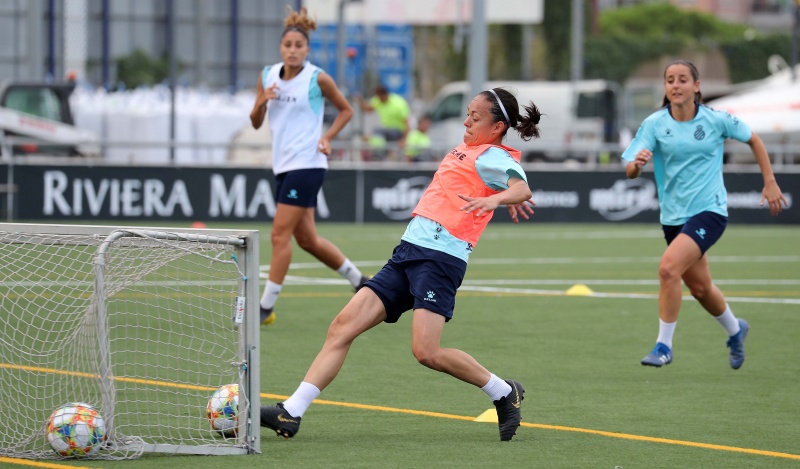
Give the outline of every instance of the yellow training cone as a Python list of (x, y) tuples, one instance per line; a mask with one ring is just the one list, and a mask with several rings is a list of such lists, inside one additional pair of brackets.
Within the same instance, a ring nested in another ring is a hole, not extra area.
[(496, 410), (497, 409), (491, 408), (482, 413), (481, 415), (474, 419), (475, 422), (480, 422), (498, 423), (498, 418)]
[(571, 296), (589, 296), (593, 294), (593, 292), (590, 288), (583, 284), (576, 284), (569, 288), (565, 293), (566, 295)]

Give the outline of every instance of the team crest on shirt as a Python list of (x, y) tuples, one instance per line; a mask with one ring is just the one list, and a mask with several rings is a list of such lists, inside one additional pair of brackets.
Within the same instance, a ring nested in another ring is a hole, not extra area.
[(705, 136), (705, 133), (703, 129), (702, 125), (698, 125), (694, 133), (694, 136), (696, 140), (703, 140)]

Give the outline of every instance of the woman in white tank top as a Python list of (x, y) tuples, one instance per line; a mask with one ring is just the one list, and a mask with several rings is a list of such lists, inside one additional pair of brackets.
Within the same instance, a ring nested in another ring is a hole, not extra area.
[[(268, 114), (273, 143), (273, 171), (276, 177), (276, 194), (277, 206), (271, 233), (272, 255), (268, 280), (261, 301), (261, 322), (269, 325), (275, 321), (274, 307), (290, 264), (292, 255), (292, 235), (296, 240), (298, 245), (345, 278), (357, 289), (368, 279), (331, 241), (318, 236), (315, 224), (316, 197), (322, 185), (331, 149), (331, 142), (351, 118), (354, 111), (329, 74), (306, 61), (309, 51), (309, 32), (316, 29), (316, 23), (303, 7), (298, 13), (289, 8), (280, 45), (281, 63), (265, 67), (259, 78), (256, 101), (250, 115), (253, 128), (260, 128)], [(325, 97), (338, 109), (338, 114), (326, 133), (322, 133), (322, 120)]]

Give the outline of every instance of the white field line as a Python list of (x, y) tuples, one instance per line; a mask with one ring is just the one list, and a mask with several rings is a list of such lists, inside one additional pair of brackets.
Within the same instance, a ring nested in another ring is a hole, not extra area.
[(482, 235), (481, 239), (503, 240), (506, 239), (529, 239), (533, 236), (539, 240), (564, 240), (568, 239), (572, 240), (589, 239), (593, 240), (636, 239), (643, 239), (664, 238), (664, 233), (660, 230), (649, 230), (636, 230), (628, 232), (610, 231), (573, 231), (536, 233), (532, 234), (523, 230), (519, 230), (502, 232), (487, 232)]
[[(0, 282), (0, 288), (23, 287), (29, 288), (61, 286), (74, 288), (81, 287), (91, 287), (94, 281), (22, 281), (21, 282), (9, 281)], [(236, 279), (233, 278), (229, 281), (209, 281), (205, 280), (189, 281), (144, 281), (136, 283), (136, 287), (150, 287), (179, 286), (189, 284), (199, 286), (226, 286), (235, 285)]]
[[(641, 263), (658, 263), (662, 257), (581, 257), (512, 259), (514, 258), (488, 259), (475, 259), (470, 261), (471, 264), (490, 265), (533, 264), (618, 264)], [(709, 256), (709, 263), (775, 263), (800, 262), (800, 256)]]
[[(476, 286), (463, 286), (458, 290), (494, 293), (503, 293), (524, 295), (565, 296), (573, 296), (597, 298), (632, 299), (658, 299), (658, 295), (654, 294), (612, 293), (599, 293), (595, 292), (585, 295), (569, 295), (563, 290), (514, 289), (510, 288), (484, 287)], [(726, 296), (726, 300), (730, 302), (785, 304), (800, 305), (800, 298), (772, 298), (738, 297)], [(687, 295), (682, 297), (685, 300), (693, 300), (693, 296)]]
[[(593, 231), (555, 231), (543, 232), (537, 231), (534, 235), (527, 229), (509, 231), (500, 233), (496, 232), (484, 233), (480, 239), (491, 239), (495, 240), (510, 239), (530, 239), (533, 235), (537, 239), (555, 240), (572, 239), (585, 239), (602, 240), (607, 239), (611, 240), (618, 239), (663, 239), (664, 235), (662, 231), (658, 229), (635, 229), (623, 232), (611, 230), (605, 231), (601, 230)], [(359, 236), (359, 240), (372, 242), (377, 241), (389, 241), (400, 242), (400, 235), (395, 231), (391, 233), (365, 233)], [(727, 232), (725, 237), (729, 236)], [(760, 239), (764, 236), (758, 236)]]
[[(566, 291), (524, 288), (508, 288), (509, 285), (564, 285), (569, 286), (577, 284), (592, 285), (658, 285), (658, 279), (579, 279), (575, 280), (561, 279), (526, 279), (504, 280), (490, 279), (492, 280), (466, 280), (459, 290), (468, 291), (530, 295), (567, 296)], [(572, 258), (484, 259), (474, 259), (469, 263), (485, 265), (536, 264), (582, 264), (657, 263), (660, 257), (570, 257)], [(800, 256), (711, 256), (710, 261), (714, 263), (771, 263), (800, 262)], [(719, 285), (800, 285), (800, 279), (721, 279), (714, 282)], [(287, 276), (284, 284), (301, 285), (347, 285), (344, 279)], [(749, 303), (800, 304), (800, 299), (788, 298), (728, 297), (728, 301)], [(594, 292), (586, 296), (596, 298), (657, 299), (659, 295), (653, 294), (619, 293), (604, 293)], [(292, 264), (289, 268), (304, 269), (328, 268), (318, 262)], [(357, 266), (371, 267), (384, 265), (386, 261), (358, 261)], [(261, 279), (268, 277), (269, 265), (261, 265)], [(692, 296), (685, 296), (684, 299), (691, 300)]]
[[(621, 231), (616, 229), (602, 230), (584, 230), (574, 229), (574, 231), (561, 230), (555, 231), (543, 231), (540, 224), (534, 233), (521, 224), (520, 229), (510, 230), (500, 232), (491, 230), (483, 234), (481, 240), (529, 240), (533, 237), (538, 240), (609, 240), (632, 239), (664, 239), (663, 231), (657, 228), (632, 228)], [(796, 230), (790, 227), (783, 229), (775, 229), (770, 227), (762, 230), (750, 229), (743, 229), (729, 230), (725, 232), (724, 238), (751, 239), (763, 240), (769, 238), (789, 238), (793, 236)], [(397, 232), (385, 233), (363, 233), (359, 238), (364, 241), (390, 241), (399, 242), (400, 237)]]
[[(515, 288), (484, 286), (477, 285), (482, 281), (470, 281), (460, 286), (459, 291), (467, 291), (537, 296), (574, 296), (598, 298), (633, 299), (658, 299), (658, 294), (614, 293), (605, 293), (595, 292), (585, 295), (568, 295), (565, 290), (553, 290), (522, 288)], [(317, 278), (294, 276), (286, 276), (284, 285), (347, 285), (347, 281), (343, 279)], [(726, 296), (726, 300), (733, 302), (750, 303), (795, 304), (800, 305), (800, 298), (767, 298)], [(752, 280), (734, 280), (735, 284), (742, 285), (752, 284)], [(565, 281), (564, 285), (571, 285), (584, 282), (580, 281), (569, 282)], [(693, 296), (687, 295), (682, 298), (688, 300), (693, 300)], [(527, 284), (538, 284), (534, 281), (527, 281)], [(763, 284), (770, 281), (758, 282), (757, 284)], [(798, 280), (796, 284), (800, 284)]]
[[(566, 279), (511, 279), (507, 280), (497, 279), (485, 279), (483, 280), (464, 280), (463, 285), (573, 285), (577, 284), (590, 285), (659, 285), (659, 279), (616, 279), (612, 280), (598, 279), (578, 279), (574, 280)], [(713, 282), (718, 285), (800, 285), (800, 279), (714, 279)]]
[[(480, 239), (504, 240), (509, 239), (529, 239), (534, 238), (538, 240), (571, 240), (590, 239), (594, 240), (637, 239), (664, 239), (663, 230), (657, 229), (635, 229), (628, 231), (605, 230), (583, 231), (552, 231), (532, 233), (524, 228), (519, 230), (513, 230), (500, 232), (494, 231), (485, 232)], [(762, 230), (730, 230), (725, 232), (724, 238), (752, 238), (760, 240), (767, 238), (786, 238), (792, 236), (784, 230), (766, 229)]]
[[(568, 296), (565, 290), (552, 290), (487, 286), (485, 285), (573, 285), (577, 284), (590, 285), (658, 285), (658, 280), (568, 280), (564, 279), (552, 280), (519, 279), (515, 280), (466, 280), (459, 290), (492, 293), (502, 293), (523, 295)], [(717, 285), (800, 285), (800, 279), (796, 280), (790, 279), (783, 280), (763, 279), (729, 279), (725, 280), (714, 280)], [(293, 276), (286, 275), (284, 285), (348, 285), (345, 279)], [(727, 300), (734, 302), (751, 303), (800, 304), (800, 298), (771, 298), (737, 297), (726, 296)], [(594, 292), (587, 295), (573, 295), (596, 298), (657, 299), (659, 295), (651, 294), (621, 293), (606, 293)], [(231, 282), (202, 282), (191, 282), (195, 285), (216, 286), (230, 286)], [(26, 286), (55, 286), (55, 282), (26, 282)], [(167, 286), (178, 283), (173, 282), (148, 282), (148, 286)], [(0, 282), (0, 287), (22, 286), (22, 283), (6, 282)], [(85, 282), (68, 282), (74, 286), (89, 284)], [(687, 300), (693, 300), (689, 295), (682, 297)]]
[[(466, 286), (505, 285), (565, 285), (569, 286), (577, 284), (590, 285), (659, 285), (659, 281), (655, 279), (508, 279), (482, 279), (480, 280), (465, 280), (462, 284)], [(793, 286), (800, 285), (800, 279), (714, 279), (714, 283), (718, 285), (770, 285)], [(69, 287), (90, 286), (93, 282), (83, 281), (53, 282), (30, 281), (20, 282), (7, 282), (0, 282), (0, 288), (19, 287), (48, 287), (58, 285)], [(319, 278), (287, 275), (285, 283), (295, 285), (344, 285), (348, 283), (346, 280), (337, 278)], [(148, 281), (136, 284), (140, 287), (149, 286), (172, 286), (185, 285), (186, 282), (163, 281), (159, 282)], [(227, 286), (232, 284), (233, 280), (229, 281), (192, 281), (191, 285), (204, 286)], [(268, 266), (263, 266), (267, 269), (262, 271), (260, 278), (267, 279)]]
[[(553, 258), (512, 258), (474, 259), (468, 262), (473, 265), (520, 265), (543, 264), (614, 264), (637, 263), (659, 263), (660, 257), (575, 257)], [(712, 263), (800, 263), (800, 256), (710, 256), (708, 260)], [(308, 262), (306, 263), (292, 263), (289, 269), (328, 269), (321, 262)], [(382, 267), (387, 261), (358, 261), (353, 263), (360, 267)], [(263, 272), (269, 272), (269, 265), (263, 265), (259, 268)]]
[[(572, 280), (566, 279), (516, 279), (510, 280), (490, 279), (482, 280), (465, 280), (462, 284), (463, 286), (516, 285), (562, 285), (571, 286), (576, 284), (591, 285), (659, 285), (659, 281), (655, 279), (647, 280), (629, 280), (625, 279), (613, 280), (583, 279)], [(800, 285), (800, 279), (722, 279), (724, 280), (713, 280), (716, 285), (786, 285), (791, 286)], [(338, 278), (322, 278), (286, 275), (284, 284), (299, 285), (346, 285), (348, 281)]]
[[(639, 279), (635, 280), (619, 279), (544, 279), (538, 280), (532, 279), (492, 280), (466, 280), (460, 290), (529, 295), (566, 295), (565, 290), (546, 290), (523, 288), (494, 287), (490, 285), (572, 285), (576, 284), (593, 285), (658, 285), (658, 279)], [(520, 258), (474, 259), (469, 263), (482, 265), (577, 264), (657, 263), (660, 257), (564, 257), (562, 258)], [(800, 262), (800, 256), (711, 256), (710, 261), (714, 263), (793, 263)], [(714, 282), (719, 285), (800, 285), (800, 279), (721, 279)], [(345, 279), (287, 276), (284, 284), (299, 285), (347, 285)], [(800, 304), (800, 299), (727, 297), (731, 301), (759, 303)], [(658, 295), (648, 294), (620, 293), (593, 293), (587, 296), (603, 298), (656, 299)], [(290, 269), (327, 269), (321, 262), (292, 263)], [(354, 264), (364, 267), (382, 267), (386, 261), (380, 261), (359, 261)], [(198, 285), (217, 286), (227, 284), (219, 281), (199, 281), (191, 283)], [(586, 233), (572, 233), (577, 236), (598, 237), (608, 234), (603, 232), (590, 232)], [(261, 265), (260, 270), (260, 279), (265, 279), (269, 270), (269, 265)], [(0, 287), (23, 286), (20, 282), (0, 282)], [(43, 287), (50, 284), (46, 282), (26, 282), (26, 286), (38, 285)], [(156, 285), (167, 285), (171, 282), (147, 282)], [(72, 287), (86, 282), (68, 282)], [(644, 233), (633, 233), (639, 237)], [(653, 233), (647, 232), (648, 237)]]

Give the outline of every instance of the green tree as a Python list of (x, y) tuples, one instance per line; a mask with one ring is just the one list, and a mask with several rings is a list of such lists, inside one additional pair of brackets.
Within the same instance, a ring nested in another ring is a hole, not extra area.
[[(665, 1), (658, 1), (605, 10), (597, 18), (597, 35), (590, 34), (593, 28), (589, 0), (584, 0), (585, 35), (584, 56), (584, 77), (625, 83), (641, 65), (666, 55), (677, 56), (687, 51), (720, 51), (727, 59), (728, 75), (733, 83), (763, 78), (768, 74), (766, 58), (776, 53), (789, 61), (792, 38), (787, 34), (761, 35), (742, 24), (733, 24), (720, 20), (712, 14), (682, 9)], [(571, 0), (544, 0), (544, 22), (536, 27), (536, 40), (544, 43), (544, 77), (553, 80), (566, 80), (570, 78), (571, 55)], [(462, 47), (458, 52), (454, 46), (456, 28), (450, 25), (428, 29), (428, 43), (417, 47), (437, 50), (427, 65), (438, 86), (446, 82), (465, 79), (467, 71), (468, 37), (463, 37)], [(520, 25), (493, 24), (489, 28), (489, 79), (514, 79), (520, 76), (522, 54), (531, 52), (520, 47), (522, 32)]]
[(728, 71), (732, 83), (763, 78), (767, 73), (766, 58), (773, 54), (779, 54), (785, 58), (789, 56), (790, 44), (790, 35), (774, 35), (760, 37), (745, 25), (727, 23), (710, 14), (682, 9), (667, 3), (648, 3), (629, 7), (608, 10), (601, 15), (599, 21), (601, 36), (588, 39), (585, 48), (585, 77), (590, 78), (602, 78), (620, 82), (626, 81), (639, 65), (664, 55), (676, 55), (687, 50), (721, 50), (728, 60)]
[(521, 74), (522, 54), (528, 52), (519, 47), (522, 39), (522, 26), (518, 24), (490, 24), (488, 32), (489, 36), (488, 73), (489, 79), (497, 80), (510, 79), (517, 79)]
[(549, 79), (568, 79), (570, 74), (571, 14), (571, 1), (566, 0), (558, 1), (544, 1), (544, 19), (542, 27), (542, 32), (546, 45), (546, 60)]
[[(157, 59), (151, 56), (141, 49), (136, 49), (131, 54), (117, 58), (117, 79), (125, 84), (126, 88), (134, 88), (143, 85), (153, 85), (162, 82), (168, 78), (169, 74), (169, 58), (165, 52), (161, 58)], [(175, 65), (178, 70), (182, 68), (179, 63)]]
[(727, 60), (730, 78), (731, 82), (736, 83), (760, 79), (769, 74), (766, 57), (778, 54), (787, 60), (791, 55), (791, 40), (789, 35), (772, 34), (767, 36), (750, 38), (743, 37), (722, 41), (719, 46)]

